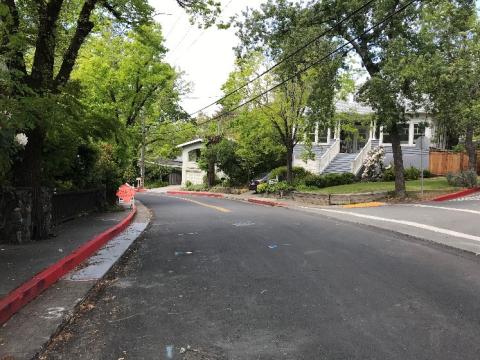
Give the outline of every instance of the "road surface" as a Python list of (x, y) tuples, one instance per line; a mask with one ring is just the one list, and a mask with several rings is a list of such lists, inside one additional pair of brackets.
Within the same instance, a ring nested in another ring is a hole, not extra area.
[(140, 198), (154, 213), (152, 224), (123, 265), (107, 284), (58, 337), (42, 359), (310, 359), (437, 359), (479, 359), (480, 350), (480, 262), (475, 256), (374, 228), (293, 210), (252, 205), (229, 200), (144, 194)]

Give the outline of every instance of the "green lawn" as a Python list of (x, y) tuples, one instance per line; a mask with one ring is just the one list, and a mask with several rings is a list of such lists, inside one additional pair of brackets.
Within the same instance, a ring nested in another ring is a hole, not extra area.
[[(352, 184), (330, 187), (319, 189), (304, 188), (298, 190), (303, 191), (331, 194), (336, 194), (359, 193), (381, 191), (394, 191), (394, 182), (360, 182)], [(438, 177), (434, 178), (424, 179), (424, 190), (435, 190), (454, 191), (458, 189), (449, 185), (445, 177)], [(420, 180), (406, 181), (407, 191), (420, 191)]]

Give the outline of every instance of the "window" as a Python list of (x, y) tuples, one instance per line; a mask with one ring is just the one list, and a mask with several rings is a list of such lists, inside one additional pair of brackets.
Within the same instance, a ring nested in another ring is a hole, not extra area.
[[(408, 144), (409, 142), (409, 124), (399, 124), (398, 129), (399, 127), (400, 143), (403, 144)], [(385, 130), (383, 132), (383, 143), (387, 143), (388, 144), (392, 143), (390, 134)]]
[(421, 123), (418, 123), (414, 124), (414, 140), (418, 139), (420, 137), (425, 135), (425, 125)]
[(191, 162), (198, 162), (198, 161), (200, 157), (201, 151), (200, 149), (196, 149), (189, 152), (188, 153), (188, 161)]

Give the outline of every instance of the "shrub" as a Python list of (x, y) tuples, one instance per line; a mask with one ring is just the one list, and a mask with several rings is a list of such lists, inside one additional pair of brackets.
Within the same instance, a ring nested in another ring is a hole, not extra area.
[(158, 180), (156, 181), (146, 181), (145, 183), (145, 187), (149, 189), (153, 188), (157, 188), (164, 187), (169, 185), (169, 183), (164, 181)]
[[(313, 175), (313, 174), (301, 167), (293, 167), (292, 169), (294, 182), (298, 183), (303, 181), (304, 178), (309, 175)], [(269, 175), (269, 178), (272, 179), (278, 178), (279, 181), (286, 181), (287, 175), (287, 168), (286, 166), (282, 166), (272, 170)]]
[(431, 178), (435, 176), (430, 172), (430, 171), (425, 169), (424, 171), (423, 169), (423, 177), (426, 178)]
[(385, 151), (383, 147), (377, 147), (370, 150), (367, 155), (362, 165), (364, 169), (362, 176), (362, 180), (367, 181), (378, 181), (382, 179), (384, 171), (384, 166), (383, 162), (385, 157)]
[(188, 181), (187, 181), (186, 185), (186, 189), (190, 191), (204, 191), (208, 190), (208, 186), (204, 184), (201, 184), (195, 185)]
[(457, 173), (451, 173), (447, 174), (447, 179), (448, 183), (452, 186), (461, 187), (472, 188), (476, 186), (478, 182), (476, 171), (468, 170), (463, 172)]
[(259, 193), (266, 193), (268, 189), (269, 186), (268, 183), (261, 183), (257, 185), (256, 192)]
[(325, 187), (325, 180), (323, 176), (317, 175), (309, 175), (304, 178), (304, 184), (309, 187), (314, 187), (321, 188)]
[(394, 181), (395, 179), (395, 173), (394, 168), (392, 165), (388, 165), (390, 166), (386, 167), (383, 173), (382, 180), (385, 181)]
[(338, 174), (334, 173), (323, 175), (309, 175), (305, 178), (303, 182), (305, 186), (310, 187), (322, 188), (334, 186), (343, 185), (354, 183), (356, 180), (355, 174), (347, 173)]
[(420, 170), (412, 166), (404, 170), (404, 176), (406, 180), (418, 180), (420, 176)]
[[(410, 167), (404, 170), (405, 181), (406, 180), (418, 180), (420, 177), (421, 171), (418, 169), (414, 167)], [(390, 165), (384, 170), (382, 179), (384, 180), (382, 181), (395, 181), (395, 172), (394, 167)], [(424, 179), (425, 178), (429, 178), (433, 177), (433, 174), (428, 170), (423, 170)]]

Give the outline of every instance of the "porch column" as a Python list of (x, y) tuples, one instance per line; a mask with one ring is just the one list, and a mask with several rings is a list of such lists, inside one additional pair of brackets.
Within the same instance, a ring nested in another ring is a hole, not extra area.
[(413, 121), (410, 121), (409, 124), (409, 146), (413, 146), (414, 144), (414, 125)]
[(383, 143), (383, 126), (380, 126), (379, 142), (379, 145), (382, 145)]
[(368, 140), (369, 140), (373, 139), (373, 135), (374, 131), (373, 127), (373, 123), (371, 120), (369, 128), (369, 136)]
[(377, 126), (377, 122), (376, 120), (373, 122), (372, 135), (371, 139), (373, 140), (377, 140), (376, 137), (376, 130)]
[(327, 144), (329, 145), (331, 141), (331, 129), (332, 128), (328, 127), (327, 132)]
[(319, 140), (319, 124), (317, 121), (315, 124), (315, 144), (318, 144)]

